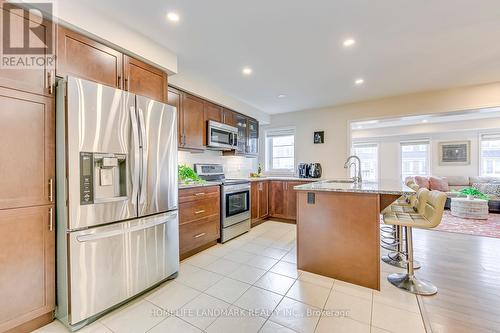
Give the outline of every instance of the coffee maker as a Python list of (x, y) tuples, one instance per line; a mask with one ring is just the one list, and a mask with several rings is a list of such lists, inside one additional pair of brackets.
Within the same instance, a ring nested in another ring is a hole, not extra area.
[(322, 174), (322, 170), (321, 165), (320, 163), (310, 163), (309, 166), (308, 175), (309, 177), (307, 178), (321, 178)]
[(309, 164), (303, 163), (299, 163), (298, 166), (298, 174), (299, 178), (308, 178), (309, 172)]

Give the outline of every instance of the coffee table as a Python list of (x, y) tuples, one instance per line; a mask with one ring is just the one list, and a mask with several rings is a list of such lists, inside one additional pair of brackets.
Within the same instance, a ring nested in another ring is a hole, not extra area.
[(455, 198), (451, 198), (451, 214), (457, 217), (469, 219), (488, 219), (488, 200), (478, 199), (470, 199), (462, 197)]

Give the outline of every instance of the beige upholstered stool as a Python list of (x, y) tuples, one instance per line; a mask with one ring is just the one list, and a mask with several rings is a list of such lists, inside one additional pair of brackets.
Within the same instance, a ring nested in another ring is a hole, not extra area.
[[(417, 213), (422, 214), (424, 213), (424, 209), (428, 199), (430, 191), (425, 188), (420, 188), (417, 192), (411, 199), (411, 205), (400, 205), (394, 204), (390, 205), (386, 211), (385, 215), (400, 213)], [(407, 259), (407, 254), (403, 245), (405, 238), (403, 232), (403, 227), (400, 225), (392, 225), (397, 228), (395, 241), (397, 246), (394, 251), (382, 257), (382, 261), (393, 266), (402, 268), (406, 268), (408, 264)], [(413, 261), (413, 268), (416, 269), (420, 268), (420, 263)], [(385, 243), (384, 238), (380, 242)], [(383, 247), (387, 249), (384, 245)], [(385, 217), (384, 222), (385, 224)]]
[[(397, 246), (398, 230), (395, 226), (383, 225), (380, 227), (381, 233), (381, 240), (382, 238), (381, 245), (382, 247), (391, 251), (395, 251)], [(385, 208), (382, 212), (382, 214), (393, 211), (391, 207), (403, 206), (401, 207), (407, 207), (411, 209), (414, 205), (413, 201), (416, 200), (416, 193), (408, 195), (404, 195), (399, 198), (389, 206)], [(418, 191), (419, 187), (413, 180), (410, 180), (405, 184), (416, 192)], [(393, 241), (383, 241), (387, 239), (391, 240)]]
[(431, 191), (428, 196), (428, 199), (423, 210), (422, 214), (416, 213), (390, 213), (384, 214), (384, 223), (391, 225), (395, 225), (404, 227), (406, 236), (406, 248), (408, 265), (407, 266), (407, 273), (398, 273), (390, 274), (387, 279), (394, 285), (399, 288), (420, 295), (432, 295), (437, 292), (437, 288), (431, 283), (425, 280), (418, 279), (414, 274), (413, 244), (412, 235), (412, 227), (429, 229), (436, 227), (441, 221), (446, 200), (446, 194), (438, 191)]

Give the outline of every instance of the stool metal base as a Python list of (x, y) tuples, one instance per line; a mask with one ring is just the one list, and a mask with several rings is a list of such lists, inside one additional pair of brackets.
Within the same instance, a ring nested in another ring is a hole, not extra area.
[[(381, 260), (385, 263), (395, 267), (402, 268), (406, 269), (408, 263), (406, 259), (401, 253), (397, 252), (392, 252), (387, 255), (382, 256)], [(419, 269), (421, 266), (419, 262), (415, 260), (414, 261), (414, 269)]]
[(433, 284), (426, 280), (418, 279), (414, 276), (411, 276), (406, 273), (393, 273), (395, 274), (390, 274), (387, 278), (389, 282), (400, 289), (410, 292), (414, 294), (422, 295), (427, 296), (433, 295), (437, 293), (437, 287), (433, 285)]

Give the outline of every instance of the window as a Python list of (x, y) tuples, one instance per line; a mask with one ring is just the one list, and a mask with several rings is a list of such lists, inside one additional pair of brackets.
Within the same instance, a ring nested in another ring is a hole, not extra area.
[[(362, 176), (363, 180), (370, 180), (374, 181), (379, 178), (378, 163), (378, 144), (374, 143), (354, 143), (352, 149), (352, 154), (358, 156), (361, 160), (361, 166)], [(355, 176), (355, 168), (351, 168), (351, 176)]]
[(270, 172), (293, 173), (295, 170), (294, 149), (295, 135), (295, 129), (280, 129), (268, 130), (266, 133), (266, 171)]
[(430, 174), (430, 157), (429, 141), (416, 141), (414, 142), (402, 142), (400, 156), (401, 154), (401, 175), (403, 180), (410, 176), (426, 176)]
[(481, 159), (480, 163), (481, 165), (481, 176), (500, 176), (500, 134), (485, 134), (481, 136), (480, 157)]

